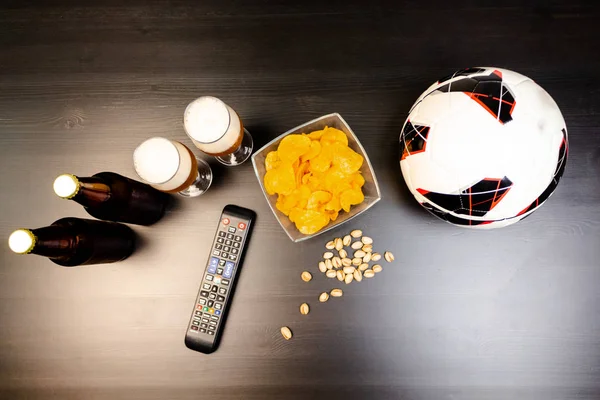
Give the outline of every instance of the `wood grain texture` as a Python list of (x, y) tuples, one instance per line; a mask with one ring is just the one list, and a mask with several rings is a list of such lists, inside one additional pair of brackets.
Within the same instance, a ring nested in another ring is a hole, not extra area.
[[(393, 250), (399, 262), (374, 279), (346, 287), (344, 298), (318, 305), (317, 294), (333, 286), (316, 272), (325, 237), (294, 245), (286, 238), (266, 204), (249, 163), (227, 170), (209, 159), (217, 177), (211, 190), (199, 199), (181, 199), (154, 227), (134, 227), (143, 240), (140, 248), (129, 260), (117, 264), (66, 269), (34, 256), (19, 257), (0, 245), (0, 399), (322, 399), (600, 399), (600, 95), (598, 54), (600, 7), (591, 1), (483, 2), (301, 1), (86, 1), (76, 0), (28, 1), (6, 0), (0, 6), (0, 194), (0, 228), (5, 239), (13, 228), (43, 226), (63, 216), (88, 217), (81, 207), (54, 197), (50, 184), (56, 175), (66, 172), (87, 175), (108, 169), (133, 178), (132, 151), (144, 138), (159, 135), (189, 143), (180, 123), (185, 105), (200, 94), (219, 95), (240, 113), (259, 147), (283, 131), (318, 116), (338, 111), (350, 124), (372, 159), (384, 198), (372, 211), (352, 221), (376, 240), (376, 248)], [(526, 220), (502, 230), (483, 232), (458, 229), (430, 217), (409, 195), (399, 172), (397, 138), (409, 107), (430, 82), (457, 69), (475, 65), (497, 65), (527, 74), (546, 89), (561, 107), (569, 129), (570, 151), (566, 173), (551, 200)], [(258, 211), (258, 221), (220, 349), (209, 357), (184, 348), (184, 332), (220, 211), (229, 201)], [(284, 343), (278, 331), (283, 324), (292, 327), (294, 339)], [(298, 277), (305, 268), (316, 274), (308, 285)], [(306, 300), (312, 313), (302, 317), (297, 306)], [(349, 228), (344, 225), (331, 235), (341, 235)]]

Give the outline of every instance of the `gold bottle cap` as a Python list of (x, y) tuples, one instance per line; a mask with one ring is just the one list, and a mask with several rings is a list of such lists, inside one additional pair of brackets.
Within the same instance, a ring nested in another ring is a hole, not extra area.
[(20, 254), (26, 254), (32, 251), (35, 246), (36, 241), (36, 237), (30, 230), (26, 229), (18, 229), (13, 232), (10, 236), (8, 242), (10, 249), (14, 252)]
[(55, 179), (53, 187), (56, 194), (60, 197), (66, 199), (70, 199), (74, 197), (78, 192), (80, 188), (80, 184), (78, 179), (75, 175), (69, 174), (62, 174)]

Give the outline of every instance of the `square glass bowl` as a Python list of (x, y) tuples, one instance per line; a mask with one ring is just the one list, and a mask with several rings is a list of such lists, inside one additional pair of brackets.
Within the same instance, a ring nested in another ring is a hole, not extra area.
[[(258, 182), (269, 205), (276, 218), (290, 239), (294, 242), (298, 242), (312, 238), (339, 226), (370, 208), (382, 198), (374, 170), (364, 149), (348, 124), (338, 113), (332, 113), (310, 121), (291, 129), (270, 142), (257, 151), (252, 157), (252, 162)], [(341, 210), (336, 221), (332, 221), (321, 230), (311, 235), (302, 234), (288, 217), (276, 208), (277, 195), (268, 195), (264, 187), (265, 165), (265, 158), (268, 153), (277, 149), (281, 140), (287, 135), (294, 134), (309, 133), (313, 131), (324, 129), (326, 126), (335, 128), (344, 132), (348, 138), (349, 147), (363, 157), (364, 161), (360, 170), (365, 180), (362, 190), (366, 199), (359, 205), (352, 206), (349, 213)]]

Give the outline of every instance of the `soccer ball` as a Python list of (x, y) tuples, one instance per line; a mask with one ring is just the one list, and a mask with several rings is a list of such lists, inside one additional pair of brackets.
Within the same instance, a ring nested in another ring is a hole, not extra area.
[(433, 84), (419, 97), (411, 109), (400, 136), (401, 157), (400, 164), (404, 179), (409, 189), (419, 203), (434, 215), (452, 224), (474, 228), (495, 228), (510, 225), (526, 217), (544, 203), (555, 189), (564, 171), (568, 152), (568, 140), (565, 122), (557, 105), (549, 94), (531, 79), (512, 71), (490, 67), (479, 67), (461, 70)]

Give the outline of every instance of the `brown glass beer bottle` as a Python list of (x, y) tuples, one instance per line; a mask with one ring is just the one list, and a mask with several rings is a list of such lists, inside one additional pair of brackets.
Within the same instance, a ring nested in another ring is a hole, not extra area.
[(67, 267), (80, 265), (110, 263), (125, 259), (134, 251), (135, 233), (127, 226), (119, 223), (73, 218), (63, 218), (56, 221), (49, 226), (36, 229), (18, 229), (9, 236), (9, 247), (15, 252), (21, 254), (35, 254), (47, 257), (56, 264)]
[(169, 199), (169, 195), (159, 191), (146, 184), (130, 179), (115, 173), (107, 172), (102, 172), (89, 177), (79, 177), (69, 174), (64, 174), (57, 177), (54, 183), (54, 191), (59, 197), (72, 200), (82, 205), (90, 215), (98, 219), (144, 225), (149, 225), (158, 221), (164, 213)]

